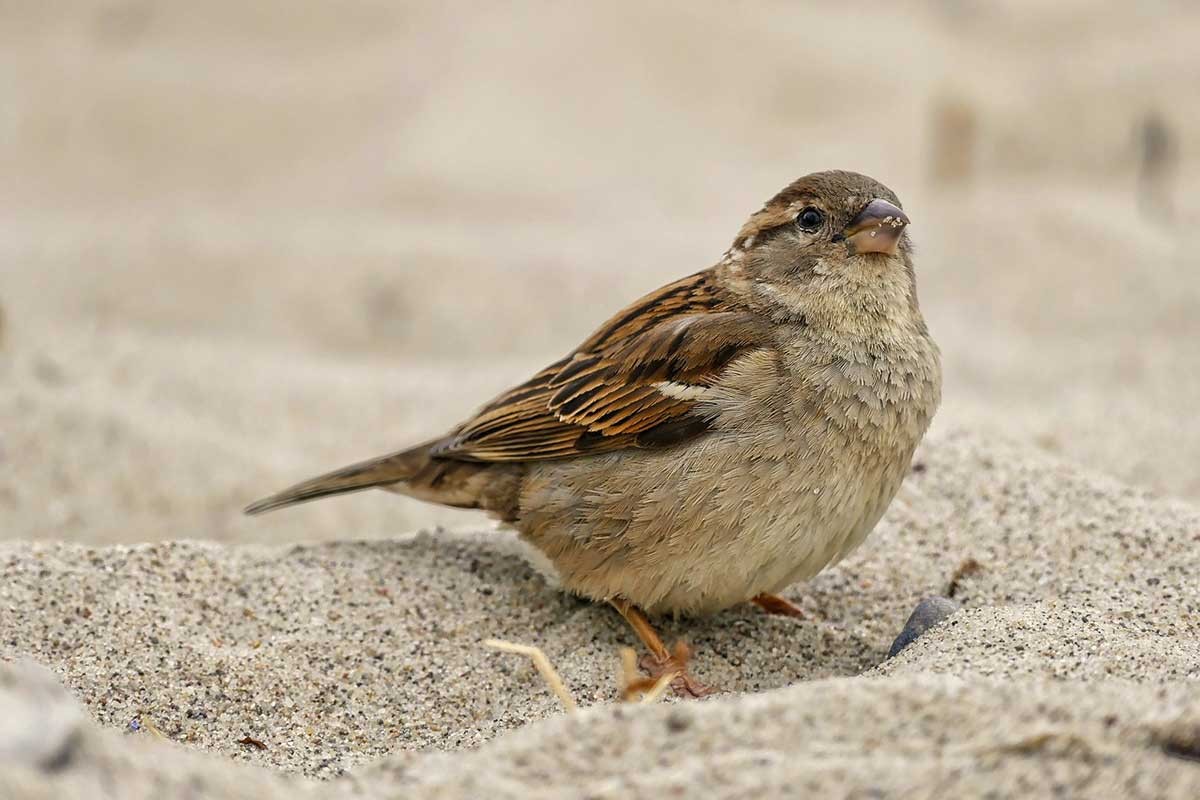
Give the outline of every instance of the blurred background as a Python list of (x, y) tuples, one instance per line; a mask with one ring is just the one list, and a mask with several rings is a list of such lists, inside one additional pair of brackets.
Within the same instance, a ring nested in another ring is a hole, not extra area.
[(949, 0), (860, 5), (852, 12), (830, 3), (457, 3), (122, 0), (0, 1), (0, 537), (98, 542), (193, 538), (254, 542), (387, 537), (427, 524), (479, 524), (479, 518), (373, 492), (247, 521), (238, 512), (246, 502), (311, 474), (406, 445), (457, 422), (490, 396), (567, 351), (620, 306), (667, 281), (714, 264), (748, 214), (794, 177), (828, 167), (863, 171), (895, 189), (913, 220), (923, 307), (946, 358), (946, 395), (932, 438), (960, 427), (1021, 441), (1166, 496), (1200, 500), (1200, 260), (1195, 249), (1200, 210), (1200, 6), (1182, 0), (1130, 3)]

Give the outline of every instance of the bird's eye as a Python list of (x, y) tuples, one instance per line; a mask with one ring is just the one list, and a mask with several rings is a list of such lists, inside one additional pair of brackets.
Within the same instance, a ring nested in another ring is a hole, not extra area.
[(821, 211), (814, 207), (809, 206), (802, 209), (797, 217), (797, 222), (802, 229), (809, 232), (813, 232), (820, 228), (824, 220), (824, 216)]

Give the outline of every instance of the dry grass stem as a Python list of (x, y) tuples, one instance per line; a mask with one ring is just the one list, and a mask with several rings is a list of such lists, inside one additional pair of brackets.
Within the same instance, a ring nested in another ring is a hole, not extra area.
[[(655, 703), (662, 695), (679, 672), (665, 673), (655, 680), (641, 676), (638, 671), (635, 650), (625, 647), (620, 650), (622, 670), (619, 679), (622, 699), (627, 702), (637, 702), (643, 704)], [(546, 683), (568, 712), (573, 711), (579, 707), (561, 677), (541, 648), (497, 639), (488, 639), (482, 643), (491, 649), (526, 656), (531, 660)]]
[(644, 704), (648, 704), (656, 702), (664, 693), (671, 683), (679, 674), (678, 672), (671, 672), (661, 675), (657, 681), (642, 697), (640, 702)]
[(484, 641), (484, 645), (493, 649), (523, 655), (530, 658), (546, 683), (562, 704), (567, 711), (574, 711), (578, 707), (576, 702), (569, 692), (565, 684), (549, 660), (541, 649), (533, 646), (523, 645), (496, 639), (489, 639)]
[(639, 675), (636, 653), (632, 648), (624, 647), (620, 650), (621, 660), (621, 668), (620, 682), (622, 699), (626, 702), (652, 703), (657, 701), (672, 681), (680, 673), (674, 672), (663, 674), (656, 680)]

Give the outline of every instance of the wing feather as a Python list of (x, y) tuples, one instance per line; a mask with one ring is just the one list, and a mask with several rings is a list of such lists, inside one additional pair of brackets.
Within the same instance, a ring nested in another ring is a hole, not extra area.
[(555, 459), (628, 448), (669, 446), (702, 434), (710, 427), (714, 410), (703, 403), (704, 392), (686, 390), (713, 386), (731, 361), (746, 353), (769, 345), (769, 328), (760, 318), (730, 300), (715, 284), (710, 272), (702, 272), (669, 285), (637, 302), (607, 322), (572, 353), (496, 399), (431, 449), (433, 457), (480, 461), (521, 461)]

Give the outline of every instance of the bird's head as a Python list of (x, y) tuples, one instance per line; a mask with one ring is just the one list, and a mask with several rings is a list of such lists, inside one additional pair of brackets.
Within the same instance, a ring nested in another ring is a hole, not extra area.
[(916, 307), (910, 241), (906, 230), (910, 222), (894, 192), (874, 179), (853, 172), (829, 171), (806, 175), (786, 187), (747, 220), (725, 258), (725, 264), (759, 304), (779, 316), (801, 315), (811, 322), (840, 323), (866, 312), (891, 316)]

